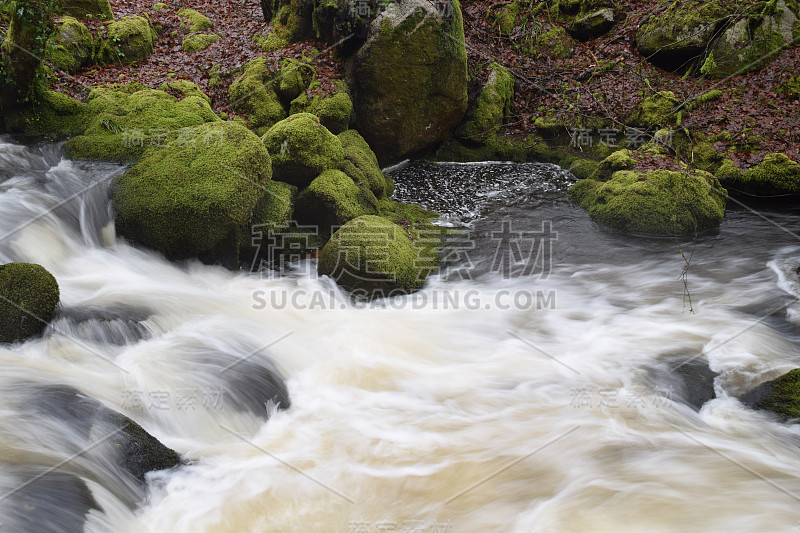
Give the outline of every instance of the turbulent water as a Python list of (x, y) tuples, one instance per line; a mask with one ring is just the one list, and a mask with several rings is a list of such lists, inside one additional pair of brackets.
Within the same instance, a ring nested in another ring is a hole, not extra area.
[[(743, 406), (735, 397), (800, 364), (800, 289), (795, 269), (800, 261), (800, 212), (758, 212), (733, 205), (718, 231), (683, 240), (630, 237), (601, 229), (565, 197), (574, 177), (549, 165), (411, 165), (393, 169), (400, 199), (418, 201), (444, 214), (443, 223), (466, 231), (451, 243), (447, 269), (432, 279), (420, 294), (366, 305), (353, 303), (328, 279), (316, 279), (311, 261), (279, 276), (226, 270), (193, 262), (174, 263), (115, 239), (107, 195), (109, 180), (124, 169), (113, 165), (81, 164), (63, 159), (58, 145), (22, 146), (5, 139), (0, 142), (0, 260), (37, 262), (52, 272), (61, 286), (61, 310), (42, 338), (0, 349), (0, 531), (19, 531), (14, 512), (26, 478), (52, 466), (85, 482), (89, 495), (65, 484), (35, 501), (42, 531), (221, 532), (349, 532), (353, 531), (550, 532), (799, 531), (800, 520), (800, 426), (787, 425)], [(179, 469), (151, 474), (146, 492), (120, 483), (113, 464), (64, 436), (75, 430), (36, 403), (36, 386), (68, 385), (131, 417), (187, 460)], [(286, 411), (258, 403), (247, 378), (264, 368), (284, 374), (293, 406)], [(88, 521), (81, 527), (82, 505), (88, 508)]]

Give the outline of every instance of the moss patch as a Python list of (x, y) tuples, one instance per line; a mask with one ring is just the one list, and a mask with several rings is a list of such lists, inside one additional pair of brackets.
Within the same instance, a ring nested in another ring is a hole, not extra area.
[(306, 185), (324, 170), (336, 168), (340, 165), (344, 157), (341, 141), (321, 124), (316, 116), (306, 113), (300, 113), (283, 120), (268, 130), (263, 139), (264, 144), (272, 156), (275, 179), (301, 187)]
[(93, 58), (94, 41), (87, 27), (73, 17), (64, 17), (61, 23), (56, 30), (55, 37), (53, 43), (54, 47), (50, 55), (50, 59), (55, 67), (70, 73), (74, 73), (80, 68), (91, 63)]
[(592, 219), (601, 224), (630, 233), (665, 235), (686, 235), (718, 226), (723, 218), (727, 193), (710, 174), (701, 172), (690, 173), (658, 170), (642, 173), (627, 171), (616, 172), (608, 182), (601, 182), (593, 179), (580, 181), (569, 190), (568, 196), (589, 212)]
[(90, 18), (97, 18), (105, 20), (113, 18), (112, 9), (109, 0), (66, 0), (61, 2), (60, 12), (64, 14), (83, 19)]
[(190, 53), (194, 53), (205, 50), (221, 38), (218, 34), (192, 34), (185, 38), (182, 44), (183, 51)]
[(474, 105), (466, 114), (463, 125), (458, 129), (457, 136), (477, 142), (485, 141), (496, 135), (506, 116), (511, 115), (511, 108), (514, 92), (514, 77), (503, 67), (495, 62), (490, 65), (491, 72), (487, 81)]
[(680, 102), (676, 99), (674, 94), (670, 91), (662, 91), (643, 99), (632, 109), (626, 120), (626, 125), (642, 127), (649, 129), (666, 125), (671, 122), (675, 121), (678, 106)]
[(391, 194), (389, 190), (392, 186), (388, 177), (383, 174), (374, 153), (360, 134), (355, 130), (347, 130), (337, 136), (343, 146), (344, 158), (339, 168), (357, 184), (365, 183), (377, 198), (381, 198)]
[(87, 118), (83, 134), (67, 141), (65, 148), (68, 156), (77, 159), (89, 159), (113, 161), (124, 161), (137, 158), (149, 147), (164, 145), (169, 136), (177, 136), (187, 143), (195, 143), (197, 139), (192, 132), (178, 133), (177, 130), (220, 120), (213, 112), (206, 100), (198, 96), (189, 96), (179, 101), (172, 95), (160, 90), (144, 89), (137, 85), (112, 88), (97, 88), (90, 92), (84, 114)]
[(775, 379), (762, 384), (742, 397), (742, 402), (755, 408), (765, 410), (787, 419), (795, 419), (800, 418), (800, 369), (795, 369)]
[(336, 232), (320, 253), (317, 273), (330, 277), (343, 287), (367, 299), (412, 292), (422, 288), (427, 274), (418, 267), (421, 250), (413, 244), (402, 228), (380, 217), (366, 215), (351, 221)]
[(191, 130), (194, 138), (203, 141), (186, 144), (176, 137), (163, 146), (149, 149), (139, 163), (115, 180), (112, 190), (116, 226), (120, 235), (159, 251), (171, 259), (189, 258), (219, 246), (224, 239), (239, 235), (240, 228), (251, 220), (254, 208), (264, 193), (264, 187), (271, 177), (270, 157), (259, 138), (246, 128), (234, 122), (217, 122), (201, 125)]
[(782, 153), (774, 153), (766, 156), (762, 162), (746, 171), (739, 179), (732, 182), (731, 187), (749, 194), (761, 196), (784, 195), (795, 195), (800, 194), (800, 164), (792, 160)]
[(265, 134), (267, 130), (280, 121), (286, 118), (287, 114), (275, 89), (275, 73), (271, 71), (263, 57), (249, 62), (245, 65), (243, 73), (234, 81), (229, 90), (230, 104), (233, 109), (247, 117), (253, 130), (259, 135)]
[(127, 16), (108, 25), (108, 37), (100, 41), (97, 53), (97, 60), (102, 63), (128, 65), (145, 59), (154, 52), (154, 44), (158, 37), (146, 18), (139, 16)]
[(60, 299), (59, 287), (54, 277), (40, 265), (24, 263), (9, 263), (0, 266), (0, 342), (6, 343), (23, 341), (42, 332), (53, 316)]
[(184, 19), (180, 26), (187, 29), (191, 32), (202, 32), (212, 27), (213, 25), (212, 21), (206, 16), (193, 9), (182, 9), (177, 12), (178, 16)]
[(300, 224), (318, 226), (320, 234), (329, 235), (338, 227), (359, 216), (378, 213), (378, 201), (366, 184), (358, 185), (344, 173), (338, 170), (326, 170), (311, 182), (308, 187), (301, 191), (297, 200), (295, 215)]
[(611, 178), (614, 173), (621, 170), (625, 170), (633, 168), (635, 164), (635, 160), (631, 156), (631, 151), (624, 149), (612, 153), (600, 162), (591, 177), (592, 179), (600, 181), (605, 181)]

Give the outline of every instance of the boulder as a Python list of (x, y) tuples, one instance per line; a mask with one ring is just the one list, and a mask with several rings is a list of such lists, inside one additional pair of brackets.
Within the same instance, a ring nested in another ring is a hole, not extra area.
[(764, 410), (775, 414), (784, 419), (800, 419), (800, 369), (794, 369), (777, 378), (763, 383), (739, 398), (742, 403), (749, 407)]
[(381, 198), (391, 195), (390, 188), (392, 188), (388, 176), (384, 175), (378, 163), (376, 156), (362, 136), (355, 130), (348, 130), (337, 135), (342, 144), (344, 156), (340, 169), (357, 184), (366, 184), (377, 198)]
[(236, 254), (240, 228), (251, 220), (253, 211), (271, 177), (270, 156), (258, 137), (242, 125), (232, 121), (203, 124), (190, 130), (194, 142), (189, 143), (182, 137), (171, 138), (164, 146), (150, 148), (138, 163), (115, 180), (112, 186), (112, 201), (117, 231), (120, 235), (161, 252), (170, 259), (192, 258), (202, 253)]
[(415, 246), (401, 227), (381, 217), (366, 215), (351, 221), (338, 230), (319, 253), (318, 274), (329, 276), (341, 286), (366, 299), (370, 299), (413, 292), (423, 287), (426, 274), (420, 267), (420, 249)]
[(333, 133), (338, 134), (348, 129), (353, 117), (353, 103), (345, 88), (341, 88), (337, 92), (327, 96), (314, 95), (310, 100), (304, 92), (291, 102), (290, 114), (304, 112), (311, 113), (319, 118), (321, 124)]
[(651, 129), (666, 125), (676, 119), (677, 109), (680, 103), (672, 91), (661, 91), (641, 100), (630, 112), (626, 120), (626, 125), (640, 127), (647, 129)]
[[(220, 118), (214, 114), (205, 96), (199, 90), (180, 100), (165, 91), (150, 89), (140, 85), (132, 84), (115, 88), (94, 88), (88, 95), (86, 108), (82, 113), (83, 117), (82, 134), (68, 140), (65, 146), (67, 155), (72, 158), (114, 161), (126, 161), (141, 156), (148, 147), (161, 146), (166, 143), (168, 136), (178, 135), (187, 142), (193, 142), (197, 139), (191, 131), (181, 129), (200, 125), (207, 122), (219, 122)], [(182, 86), (189, 92), (189, 86)]]
[(567, 27), (567, 31), (576, 39), (583, 41), (587, 41), (601, 36), (608, 32), (612, 27), (614, 23), (614, 12), (612, 8), (606, 7), (590, 13), (575, 20)]
[(347, 61), (347, 80), (351, 89), (356, 118), (356, 126), (375, 152), (381, 164), (392, 162), (450, 137), (467, 109), (467, 62), (461, 11), (457, 0), (446, 0), (444, 10), (425, 0), (401, 0), (390, 4), (371, 22), (366, 43)]
[(112, 19), (113, 15), (111, 6), (109, 0), (66, 0), (61, 2), (60, 13), (82, 19), (91, 18), (97, 18), (105, 20)]
[(233, 82), (229, 90), (230, 104), (233, 109), (247, 117), (250, 123), (250, 127), (259, 135), (263, 135), (276, 123), (286, 118), (287, 114), (276, 91), (277, 87), (276, 73), (271, 70), (264, 58), (258, 58), (247, 63), (244, 67), (243, 73)]
[(373, 215), (378, 214), (378, 202), (375, 196), (370, 190), (367, 184), (356, 185), (350, 177), (338, 170), (326, 170), (310, 183), (298, 196), (295, 211), (295, 216), (300, 224), (316, 226), (322, 235), (330, 235), (335, 229), (353, 219), (363, 215)]
[(87, 27), (73, 17), (65, 17), (57, 28), (53, 42), (54, 47), (50, 54), (50, 59), (54, 66), (69, 73), (75, 73), (79, 68), (91, 64), (93, 57), (94, 41)]
[(457, 132), (458, 137), (479, 142), (483, 142), (496, 135), (505, 118), (511, 114), (511, 108), (514, 92), (514, 77), (502, 66), (493, 62), (489, 67), (491, 72), (474, 105), (467, 113), (463, 124)]
[(275, 179), (300, 187), (304, 187), (325, 170), (338, 168), (344, 157), (341, 141), (321, 124), (316, 116), (306, 113), (300, 113), (289, 117), (279, 122), (267, 131), (262, 140), (272, 157), (273, 170)]
[(154, 45), (158, 37), (146, 18), (139, 16), (127, 16), (108, 25), (108, 37), (100, 41), (96, 59), (103, 64), (115, 64), (126, 65), (145, 60), (154, 52)]
[(201, 32), (211, 28), (213, 25), (212, 21), (206, 16), (193, 9), (180, 9), (176, 14), (183, 20), (181, 23), (181, 28), (185, 28), (190, 32)]
[(729, 8), (719, 1), (691, 0), (683, 3), (677, 2), (673, 3), (662, 13), (650, 17), (637, 29), (636, 42), (638, 50), (647, 60), (660, 67), (671, 71), (689, 69), (693, 64), (702, 59), (710, 42), (718, 33), (731, 13)]
[(0, 266), (0, 343), (20, 342), (41, 333), (52, 318), (60, 299), (59, 286), (54, 277), (40, 265), (24, 263), (10, 263)]
[(715, 78), (723, 78), (756, 70), (762, 67), (772, 60), (778, 52), (788, 46), (793, 45), (797, 37), (795, 32), (800, 31), (797, 27), (798, 18), (783, 0), (778, 0), (771, 9), (768, 5), (760, 24), (754, 27), (752, 18), (741, 18), (727, 28), (721, 36), (714, 43), (708, 55), (703, 73)]
[(757, 196), (771, 196), (794, 195), (800, 194), (800, 165), (782, 153), (767, 154), (759, 164), (747, 170), (737, 179), (732, 180), (730, 186), (738, 191)]
[(564, 28), (558, 25), (554, 25), (550, 30), (537, 36), (535, 42), (537, 48), (544, 53), (558, 59), (565, 59), (573, 56), (575, 42), (566, 31)]
[(266, 241), (266, 234), (271, 230), (275, 231), (289, 227), (294, 209), (297, 192), (297, 187), (278, 181), (271, 180), (264, 187), (264, 193), (258, 201), (253, 211), (249, 223), (242, 226), (239, 253), (241, 261), (253, 263), (258, 259), (269, 256), (269, 248), (272, 244)]
[(622, 149), (614, 152), (599, 162), (591, 176), (592, 179), (600, 181), (606, 181), (611, 178), (616, 171), (632, 169), (635, 165), (635, 161), (631, 156), (631, 152), (626, 149)]
[(662, 170), (651, 171), (642, 173), (622, 170), (614, 173), (610, 180), (603, 182), (592, 179), (583, 180), (572, 186), (568, 192), (569, 197), (587, 211), (593, 220), (603, 225), (630, 233), (660, 235), (690, 235), (699, 231), (717, 227), (722, 221), (728, 192), (710, 174), (700, 171), (691, 173)]
[(192, 34), (185, 38), (182, 44), (183, 51), (189, 53), (196, 53), (205, 50), (221, 39), (220, 35), (216, 34)]

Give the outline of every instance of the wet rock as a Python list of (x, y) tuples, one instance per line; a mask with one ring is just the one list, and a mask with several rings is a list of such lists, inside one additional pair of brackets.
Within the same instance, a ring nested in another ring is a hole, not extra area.
[(58, 283), (52, 275), (40, 265), (25, 263), (9, 263), (0, 266), (0, 342), (6, 343), (23, 341), (41, 333), (52, 318), (60, 299)]
[(614, 13), (612, 8), (604, 8), (588, 14), (574, 21), (567, 29), (570, 34), (575, 38), (581, 41), (587, 41), (601, 36), (610, 30), (614, 23)]
[(698, 410), (707, 402), (715, 398), (714, 379), (719, 375), (710, 369), (707, 359), (703, 357), (690, 357), (675, 360), (662, 364), (657, 365), (649, 369), (650, 375), (656, 386), (666, 394), (670, 400), (682, 402)]
[(756, 409), (764, 410), (775, 414), (784, 419), (794, 420), (800, 418), (800, 369), (795, 369), (773, 380), (765, 382), (738, 398), (744, 405)]

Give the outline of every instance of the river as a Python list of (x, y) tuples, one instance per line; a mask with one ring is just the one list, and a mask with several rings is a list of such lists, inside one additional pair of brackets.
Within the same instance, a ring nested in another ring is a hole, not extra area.
[[(84, 524), (86, 532), (345, 532), (426, 531), (449, 532), (800, 532), (800, 429), (745, 407), (735, 398), (760, 383), (800, 365), (800, 288), (795, 270), (800, 262), (800, 212), (796, 209), (755, 210), (731, 203), (719, 230), (680, 240), (623, 235), (599, 227), (565, 197), (574, 177), (552, 165), (410, 163), (390, 170), (398, 185), (397, 198), (417, 201), (445, 215), (440, 223), (464, 230), (450, 245), (447, 267), (415, 295), (365, 304), (351, 301), (329, 280), (316, 278), (311, 260), (280, 273), (235, 271), (193, 262), (175, 263), (116, 239), (106, 189), (122, 166), (66, 161), (59, 144), (25, 145), (0, 137), (0, 262), (39, 262), (59, 280), (61, 311), (42, 337), (20, 345), (0, 345), (0, 486), (6, 495), (14, 491), (13, 466), (57, 464), (66, 471), (79, 462), (97, 505)], [(25, 407), (34, 384), (68, 385), (129, 416), (187, 460), (179, 469), (151, 474), (145, 499), (132, 508), (107, 479), (116, 466), (67, 452), (47, 421)], [(244, 361), (283, 374), (291, 397), (291, 409), (252, 405), (250, 393), (228, 370)], [(53, 531), (71, 531), (58, 508), (44, 505), (40, 515)], [(20, 531), (5, 510), (0, 531)], [(12, 500), (0, 495), (0, 511)]]

